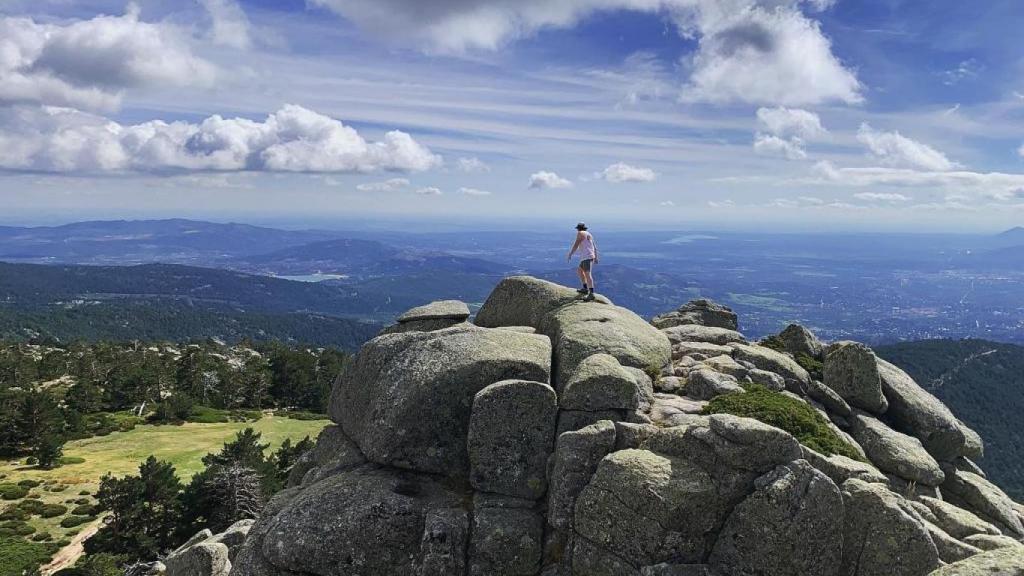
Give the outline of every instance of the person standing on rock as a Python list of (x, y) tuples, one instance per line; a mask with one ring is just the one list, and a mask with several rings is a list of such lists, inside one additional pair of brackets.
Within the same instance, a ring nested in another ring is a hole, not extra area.
[(577, 234), (566, 260), (570, 262), (574, 254), (579, 252), (581, 260), (577, 269), (577, 273), (583, 285), (577, 292), (585, 296), (585, 300), (592, 302), (595, 298), (594, 293), (595, 285), (593, 277), (593, 265), (598, 262), (598, 253), (594, 239), (584, 222), (579, 222), (576, 226)]

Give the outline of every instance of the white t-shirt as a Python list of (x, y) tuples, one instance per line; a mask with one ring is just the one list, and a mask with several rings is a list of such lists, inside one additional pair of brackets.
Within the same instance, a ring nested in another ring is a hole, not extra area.
[(578, 251), (581, 259), (596, 259), (596, 251), (592, 235), (586, 231), (582, 231), (583, 237), (580, 243)]

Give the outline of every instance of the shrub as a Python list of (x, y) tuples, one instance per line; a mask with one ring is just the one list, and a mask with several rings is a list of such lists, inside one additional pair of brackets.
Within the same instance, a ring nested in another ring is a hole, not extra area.
[(64, 515), (68, 511), (68, 507), (60, 504), (47, 504), (41, 509), (40, 516), (43, 518), (52, 518)]
[(11, 506), (4, 510), (0, 515), (0, 521), (19, 520), (26, 520), (31, 516), (31, 512), (25, 510), (16, 506)]
[(823, 416), (806, 403), (758, 385), (748, 385), (744, 394), (729, 394), (713, 398), (704, 409), (703, 414), (714, 414), (723, 413), (752, 418), (790, 433), (802, 444), (825, 455), (839, 454), (857, 460), (863, 460), (859, 453), (832, 430)]
[(16, 507), (30, 514), (40, 514), (45, 505), (40, 500), (25, 499), (18, 503)]
[(760, 345), (785, 354), (787, 351), (785, 346), (780, 337), (776, 335), (772, 335), (762, 339), (759, 343)]
[(48, 490), (53, 493), (57, 493), (64, 492), (67, 488), (69, 486), (62, 484), (57, 484), (59, 485), (51, 486)]
[(72, 509), (71, 514), (78, 516), (94, 516), (98, 514), (99, 510), (98, 506), (90, 504), (81, 504)]
[(83, 490), (79, 492), (80, 497), (81, 496), (87, 496), (91, 495), (91, 492), (88, 490)]
[(302, 421), (309, 421), (324, 420), (328, 419), (328, 415), (312, 412), (301, 411), (293, 410), (279, 411), (276, 414), (290, 419)]
[(51, 543), (41, 543), (29, 542), (19, 537), (0, 537), (0, 568), (3, 574), (29, 574), (40, 566), (47, 563), (59, 547)]
[(36, 480), (26, 479), (18, 482), (18, 485), (30, 489), (35, 488), (41, 485), (43, 483)]
[(59, 524), (64, 528), (73, 528), (85, 523), (90, 522), (93, 518), (86, 516), (66, 516)]
[(60, 459), (61, 466), (80, 464), (84, 463), (86, 461), (85, 458), (72, 456), (65, 456)]
[(28, 488), (14, 484), (0, 484), (0, 497), (4, 500), (16, 500), (24, 498), (28, 495)]
[(823, 380), (823, 363), (820, 361), (802, 352), (797, 354), (796, 359), (797, 363), (805, 369), (815, 380)]
[(31, 538), (32, 541), (37, 542), (48, 541), (52, 539), (52, 535), (48, 532), (41, 532), (33, 535)]
[(0, 523), (0, 536), (27, 536), (32, 534), (35, 532), (35, 528), (23, 521), (11, 520)]
[(186, 420), (190, 422), (199, 423), (225, 423), (231, 421), (230, 415), (228, 411), (213, 408), (205, 406), (196, 405), (192, 407)]
[(38, 464), (38, 460), (35, 456), (31, 456), (26, 459), (25, 463), (30, 466), (34, 466)]

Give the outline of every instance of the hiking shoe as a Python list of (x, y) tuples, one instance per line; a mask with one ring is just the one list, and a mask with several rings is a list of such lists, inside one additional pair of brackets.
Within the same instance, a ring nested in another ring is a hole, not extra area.
[(595, 296), (593, 292), (589, 292), (584, 299), (586, 301), (593, 301), (595, 300)]
[(584, 288), (579, 288), (581, 289), (577, 289), (577, 293), (581, 295), (586, 295), (589, 293), (588, 289)]

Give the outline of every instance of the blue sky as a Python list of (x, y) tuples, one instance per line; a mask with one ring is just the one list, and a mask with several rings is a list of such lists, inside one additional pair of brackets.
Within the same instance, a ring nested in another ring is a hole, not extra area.
[(1010, 0), (980, 3), (879, 0), (350, 0), (44, 1), (8, 0), (0, 5), (0, 189), (3, 223), (37, 223), (99, 218), (179, 216), (292, 223), (372, 219), (471, 222), (560, 218), (684, 228), (996, 231), (1024, 222), (1024, 50), (1018, 38), (1024, 5)]

